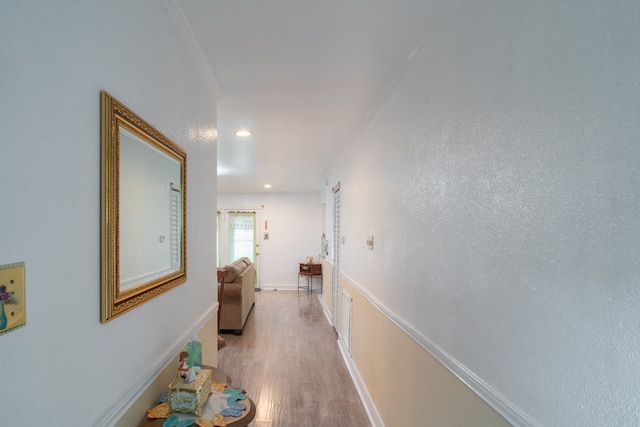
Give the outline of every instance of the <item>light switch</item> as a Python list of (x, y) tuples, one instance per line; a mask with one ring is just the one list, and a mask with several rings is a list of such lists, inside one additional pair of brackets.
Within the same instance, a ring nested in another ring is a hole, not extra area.
[(25, 271), (24, 262), (9, 264), (0, 266), (0, 335), (12, 329), (26, 324), (26, 304), (25, 281)]

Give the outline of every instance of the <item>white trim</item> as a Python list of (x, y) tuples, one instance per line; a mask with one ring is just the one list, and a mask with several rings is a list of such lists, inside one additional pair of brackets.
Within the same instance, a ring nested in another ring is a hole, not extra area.
[[(274, 290), (289, 291), (298, 291), (298, 284), (271, 284), (267, 283), (262, 285), (261, 290), (276, 291)], [(316, 287), (313, 293), (319, 295), (323, 294), (318, 291), (318, 287)], [(308, 289), (305, 289), (300, 288), (299, 292), (309, 293)], [(306, 283), (304, 287), (306, 288)], [(316, 284), (317, 285), (317, 281)]]
[(179, 29), (194, 58), (204, 73), (205, 77), (215, 94), (217, 99), (223, 98), (224, 94), (221, 87), (206, 58), (190, 26), (190, 24), (177, 0), (166, 0), (170, 13)]
[(436, 344), (390, 310), (369, 293), (360, 285), (345, 274), (339, 273), (380, 312), (435, 358), (510, 423), (515, 426), (531, 427), (539, 425), (469, 369), (450, 355)]
[(119, 290), (124, 291), (131, 289), (133, 287), (143, 283), (147, 281), (162, 277), (163, 276), (177, 271), (179, 270), (171, 267), (167, 267), (151, 272), (142, 274), (134, 277), (122, 279), (120, 283)]
[(439, 22), (440, 17), (444, 11), (444, 6), (452, 2), (450, 1), (441, 0), (441, 2), (430, 18), (425, 21), (425, 24), (419, 36), (404, 58), (398, 65), (390, 77), (367, 110), (364, 116), (355, 128), (354, 132), (350, 136), (325, 174), (325, 176), (330, 176), (333, 172), (338, 159), (342, 158), (344, 153), (347, 152), (375, 117), (407, 71), (416, 60), (417, 56), (433, 38), (431, 33), (433, 29), (433, 25)]
[(318, 297), (319, 300), (325, 316), (329, 325), (333, 327), (332, 321), (331, 317), (332, 315), (325, 303), (324, 299), (320, 293)]
[[(175, 361), (176, 356), (184, 347), (190, 338), (192, 333), (192, 328), (190, 328), (180, 336), (169, 349), (157, 359), (137, 382), (109, 408), (97, 419), (101, 422), (95, 426), (102, 427), (109, 427), (115, 425), (144, 392), (150, 387), (155, 380), (169, 364)], [(198, 321), (195, 326), (203, 327), (207, 322), (218, 310), (218, 302), (216, 301)]]
[(352, 322), (353, 318), (352, 313), (352, 309), (353, 301), (351, 296), (347, 290), (343, 287), (342, 292), (343, 296), (342, 301), (342, 324), (340, 329), (339, 338), (342, 343), (347, 354), (351, 357), (352, 345)]
[[(263, 284), (261, 288), (260, 287), (261, 290), (274, 291), (278, 290), (289, 291), (294, 291), (298, 290), (297, 284)], [(306, 291), (299, 291), (302, 292), (308, 292)]]
[(384, 424), (378, 412), (358, 371), (342, 341), (338, 339), (338, 346), (345, 362), (347, 368), (362, 402), (372, 427), (384, 427)]

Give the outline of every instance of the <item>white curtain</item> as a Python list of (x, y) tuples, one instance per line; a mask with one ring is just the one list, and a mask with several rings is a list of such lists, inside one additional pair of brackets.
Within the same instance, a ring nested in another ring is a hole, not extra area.
[(252, 263), (255, 263), (256, 212), (229, 212), (229, 260), (232, 262), (242, 257), (246, 257), (250, 259)]

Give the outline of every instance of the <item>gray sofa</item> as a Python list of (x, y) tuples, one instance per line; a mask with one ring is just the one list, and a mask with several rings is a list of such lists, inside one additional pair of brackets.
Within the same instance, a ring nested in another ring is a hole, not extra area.
[(220, 321), (219, 330), (226, 332), (232, 332), (236, 334), (241, 334), (248, 316), (255, 303), (255, 296), (256, 274), (254, 266), (248, 258), (243, 257), (226, 266), (221, 267), (229, 272), (225, 278), (225, 284), (220, 307)]

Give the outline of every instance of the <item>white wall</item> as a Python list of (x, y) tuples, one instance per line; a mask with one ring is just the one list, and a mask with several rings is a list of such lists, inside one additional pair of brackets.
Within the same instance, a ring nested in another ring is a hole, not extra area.
[[(181, 181), (181, 168), (179, 162), (163, 153), (124, 129), (121, 129), (119, 143), (119, 180), (118, 209), (120, 213), (119, 236), (120, 261), (119, 265), (120, 283), (120, 291), (179, 269), (173, 266), (170, 239), (160, 240), (159, 236), (171, 237), (171, 227), (170, 202), (173, 191), (171, 185)], [(151, 271), (156, 274), (150, 276)]]
[[(637, 425), (640, 421), (639, 365), (640, 278), (640, 125), (640, 3), (633, 1), (603, 2), (578, 0), (562, 2), (446, 1), (428, 25), (414, 55), (400, 73), (369, 124), (335, 164), (329, 177), (330, 186), (341, 180), (342, 230), (347, 242), (342, 248), (341, 271), (387, 309), (408, 329), (414, 331), (474, 378), (477, 391), (511, 406), (524, 423), (565, 426), (610, 425)], [(375, 235), (375, 251), (368, 251), (363, 241), (367, 235)]]
[[(323, 203), (319, 193), (289, 194), (244, 194), (240, 195), (226, 194), (218, 194), (218, 209), (254, 209), (258, 211), (259, 217), (259, 242), (261, 246), (259, 264), (260, 287), (264, 289), (297, 289), (298, 262), (305, 262), (307, 256), (319, 257), (322, 226)], [(268, 226), (269, 240), (263, 240), (264, 225), (266, 219)]]
[[(166, 353), (188, 337), (189, 329), (216, 303), (215, 282), (215, 227), (211, 220), (216, 210), (215, 141), (205, 136), (215, 129), (216, 100), (186, 45), (166, 3), (154, 0), (70, 1), (27, 1), (10, 0), (0, 2), (0, 178), (3, 200), (0, 204), (0, 264), (26, 262), (27, 325), (0, 336), (0, 366), (4, 366), (0, 386), (1, 425), (113, 425), (109, 418), (122, 409), (122, 398), (134, 393)], [(100, 91), (105, 89), (187, 151), (188, 215), (188, 280), (185, 284), (108, 323), (100, 324)]]

